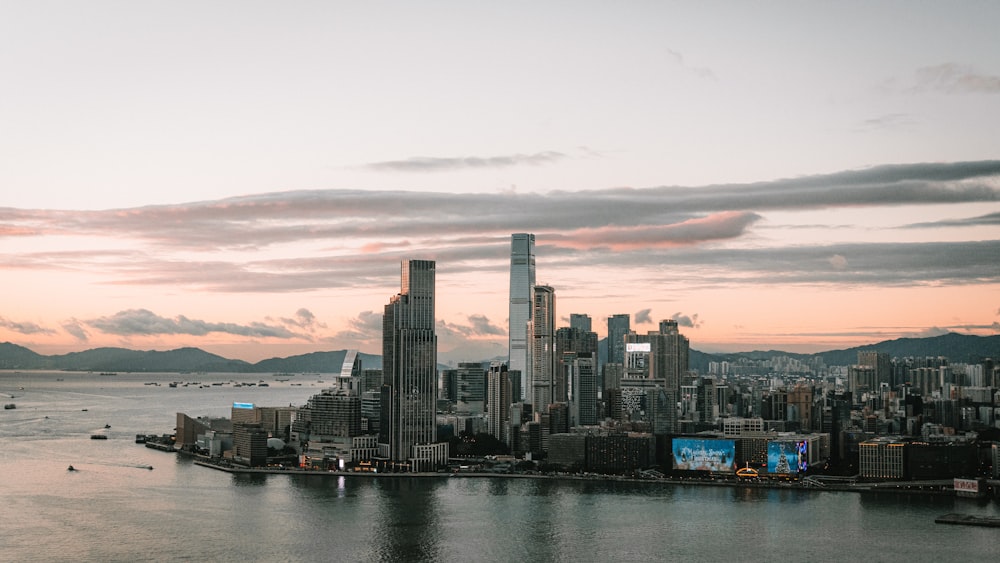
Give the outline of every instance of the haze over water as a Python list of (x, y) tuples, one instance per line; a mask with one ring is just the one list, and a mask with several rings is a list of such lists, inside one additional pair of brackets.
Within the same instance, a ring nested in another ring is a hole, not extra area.
[[(300, 404), (323, 387), (324, 376), (298, 375), (283, 383), (261, 374), (123, 374), (111, 377), (94, 374), (0, 372), (0, 400), (17, 404), (17, 409), (0, 411), (0, 530), (0, 554), (9, 561), (152, 561), (175, 560), (228, 561), (331, 561), (519, 561), (674, 560), (695, 561), (801, 559), (824, 561), (876, 560), (881, 561), (986, 561), (995, 557), (1000, 533), (994, 529), (938, 525), (933, 518), (947, 512), (1000, 516), (997, 503), (930, 497), (873, 497), (847, 493), (744, 489), (613, 482), (576, 482), (538, 479), (458, 478), (423, 479), (229, 474), (193, 465), (189, 459), (135, 445), (134, 434), (171, 432), (177, 411), (192, 415), (227, 415), (233, 400), (268, 405)], [(255, 382), (263, 378), (270, 388), (220, 386), (167, 388), (169, 380)], [(109, 440), (88, 439), (109, 424)]]

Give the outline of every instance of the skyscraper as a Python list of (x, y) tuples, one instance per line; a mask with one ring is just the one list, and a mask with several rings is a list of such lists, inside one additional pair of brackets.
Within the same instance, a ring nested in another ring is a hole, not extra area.
[(534, 287), (534, 308), (533, 329), (531, 333), (533, 344), (531, 351), (531, 394), (530, 401), (535, 412), (544, 412), (553, 400), (556, 366), (555, 333), (556, 312), (555, 293), (553, 287), (540, 285)]
[(572, 313), (570, 316), (570, 328), (578, 329), (584, 332), (592, 332), (592, 320), (590, 316), (585, 314)]
[(607, 318), (608, 332), (607, 342), (608, 358), (608, 363), (625, 364), (625, 347), (624, 336), (630, 332), (630, 316), (627, 314), (617, 314)]
[(677, 431), (676, 405), (680, 397), (681, 380), (687, 373), (689, 365), (689, 340), (679, 332), (677, 320), (662, 320), (659, 325), (659, 332), (648, 332), (650, 347), (648, 368), (651, 379), (663, 381), (666, 402), (665, 417), (659, 417), (665, 424), (667, 431)]
[(383, 320), (383, 381), (381, 407), (383, 414), (379, 440), (385, 454), (394, 462), (402, 462), (427, 455), (428, 447), (423, 447), (418, 455), (416, 446), (424, 446), (436, 443), (436, 390), (437, 342), (435, 330), (435, 261), (409, 260), (401, 263), (401, 291), (385, 306)]
[(489, 366), (487, 388), (488, 388), (487, 411), (488, 432), (503, 443), (508, 444), (510, 431), (509, 416), (511, 401), (511, 392), (507, 366), (502, 362), (495, 361)]
[(509, 326), (509, 356), (508, 367), (510, 371), (519, 371), (521, 375), (519, 396), (513, 397), (514, 401), (530, 400), (532, 391), (529, 385), (531, 365), (528, 331), (533, 317), (535, 275), (534, 234), (516, 233), (511, 238), (510, 281)]

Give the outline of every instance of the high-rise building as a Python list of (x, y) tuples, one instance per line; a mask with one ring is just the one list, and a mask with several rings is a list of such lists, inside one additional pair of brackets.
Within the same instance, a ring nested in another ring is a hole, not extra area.
[(656, 333), (652, 332), (648, 333), (650, 345), (649, 362), (649, 373), (652, 378), (664, 379), (668, 387), (680, 388), (681, 378), (687, 373), (689, 365), (689, 342), (687, 338), (679, 333), (678, 325), (675, 320), (665, 320), (660, 322), (660, 330)]
[(589, 426), (598, 424), (597, 378), (596, 374), (595, 361), (592, 356), (581, 355), (575, 358), (569, 359), (563, 363), (566, 369), (568, 382), (568, 396), (570, 426)]
[[(588, 358), (596, 368), (598, 364), (598, 344), (597, 333), (590, 331), (585, 331), (581, 327), (561, 327), (556, 331), (555, 342), (557, 365), (553, 387), (554, 391), (552, 402), (564, 402), (569, 400), (571, 385), (571, 372), (566, 364), (574, 361), (578, 358)], [(596, 369), (594, 375), (597, 376)]]
[(306, 405), (300, 409), (291, 430), (310, 442), (327, 442), (349, 438), (362, 434), (362, 401), (360, 396), (350, 394), (348, 390), (336, 389), (327, 389), (309, 399)]
[(592, 318), (588, 315), (574, 313), (570, 315), (570, 327), (585, 332), (592, 332)]
[(511, 389), (507, 366), (502, 362), (493, 361), (489, 367), (487, 377), (487, 432), (505, 444), (509, 444), (509, 435), (510, 431), (509, 416), (511, 401)]
[(608, 332), (607, 341), (608, 357), (607, 362), (612, 363), (625, 364), (625, 335), (630, 332), (630, 316), (627, 314), (617, 314), (607, 318)]
[(553, 287), (540, 285), (534, 287), (534, 309), (531, 356), (532, 361), (531, 372), (531, 405), (536, 412), (543, 412), (553, 400), (556, 368), (555, 333), (556, 311), (555, 293)]
[(417, 446), (436, 445), (437, 340), (435, 330), (435, 262), (427, 260), (409, 260), (401, 263), (401, 291), (385, 306), (383, 320), (383, 383), (381, 400), (380, 449), (394, 462), (405, 462), (426, 454), (417, 454)]
[(456, 372), (456, 385), (457, 391), (456, 408), (459, 413), (467, 413), (476, 415), (483, 414), (486, 398), (486, 374), (481, 363), (477, 362), (463, 362), (458, 364)]
[(529, 326), (533, 318), (535, 275), (534, 234), (516, 233), (511, 237), (509, 323), (509, 355), (508, 368), (512, 371), (517, 370), (521, 375), (520, 388), (520, 396), (514, 397), (515, 401), (530, 401), (532, 392), (529, 384), (531, 365), (529, 336)]
[(872, 350), (866, 350), (857, 352), (858, 358), (858, 365), (874, 367), (873, 379), (870, 389), (873, 390), (878, 389), (882, 383), (886, 383), (891, 387), (897, 384), (897, 382), (892, 381), (892, 370), (891, 359), (888, 353), (874, 351)]

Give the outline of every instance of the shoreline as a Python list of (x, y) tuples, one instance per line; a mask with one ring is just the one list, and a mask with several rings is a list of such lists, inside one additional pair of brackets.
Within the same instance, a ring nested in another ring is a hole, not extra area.
[(374, 479), (383, 478), (427, 479), (434, 478), (444, 479), (463, 478), (482, 479), (486, 478), (554, 480), (572, 482), (584, 482), (650, 484), (673, 486), (699, 486), (756, 489), (768, 489), (819, 492), (840, 492), (903, 495), (927, 495), (953, 497), (958, 498), (954, 489), (950, 487), (951, 481), (928, 483), (874, 483), (858, 485), (836, 484), (822, 486), (798, 482), (778, 481), (740, 481), (724, 479), (705, 480), (694, 478), (675, 478), (651, 479), (611, 476), (591, 476), (462, 472), (444, 473), (385, 473), (237, 467), (222, 465), (196, 458), (193, 463), (200, 466), (232, 474), (295, 475), (323, 477), (353, 477)]

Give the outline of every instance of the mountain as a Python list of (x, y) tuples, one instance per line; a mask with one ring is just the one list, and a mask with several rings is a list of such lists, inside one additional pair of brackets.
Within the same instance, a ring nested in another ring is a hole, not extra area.
[[(253, 364), (240, 360), (229, 359), (191, 347), (165, 351), (143, 351), (112, 347), (97, 348), (68, 354), (47, 356), (38, 354), (27, 348), (10, 343), (0, 343), (0, 369), (22, 369), (26, 370), (43, 369), (74, 371), (115, 372), (204, 372), (241, 373), (300, 372), (339, 373), (347, 351), (318, 352), (284, 358), (273, 358)], [(381, 356), (359, 353), (363, 368), (381, 369)]]
[[(48, 358), (36, 353), (27, 348), (7, 342), (4, 342), (0, 344), (0, 369), (16, 369), (20, 368), (29, 369), (44, 369), (44, 364)], [(28, 366), (39, 366), (37, 367), (26, 367)]]
[(904, 357), (945, 356), (953, 363), (976, 363), (985, 358), (1000, 360), (1000, 335), (986, 336), (978, 336), (955, 333), (948, 333), (940, 336), (921, 338), (903, 338), (841, 350), (823, 352), (819, 354), (827, 365), (849, 365), (857, 363), (857, 355), (859, 351), (867, 350), (887, 353), (891, 357)]
[(732, 361), (742, 358), (754, 360), (764, 360), (779, 356), (787, 356), (804, 361), (817, 356), (821, 357), (826, 365), (852, 365), (857, 363), (859, 351), (874, 351), (887, 353), (891, 357), (905, 358), (906, 357), (945, 356), (953, 363), (976, 363), (985, 358), (1000, 359), (1000, 335), (986, 336), (978, 336), (955, 333), (948, 333), (940, 336), (920, 338), (903, 338), (838, 350), (834, 350), (808, 354), (787, 352), (776, 350), (710, 354), (690, 350), (689, 363), (692, 369), (697, 369), (702, 373), (707, 373), (709, 362)]
[[(316, 352), (284, 358), (272, 358), (256, 363), (250, 371), (261, 372), (286, 372), (290, 373), (303, 372), (330, 373), (339, 373), (347, 352), (345, 349), (340, 351)], [(359, 352), (358, 356), (361, 361), (362, 369), (382, 369), (382, 357)]]
[[(0, 369), (43, 369), (77, 371), (120, 372), (166, 372), (323, 373), (338, 373), (347, 351), (316, 352), (284, 358), (272, 358), (252, 364), (241, 360), (229, 359), (191, 347), (165, 351), (141, 351), (122, 348), (97, 348), (80, 352), (49, 356), (38, 354), (25, 347), (7, 342), (0, 344)], [(850, 365), (856, 363), (858, 351), (871, 350), (888, 353), (891, 357), (947, 356), (952, 363), (975, 363), (984, 358), (1000, 359), (1000, 335), (984, 337), (954, 333), (925, 338), (902, 338), (841, 350), (835, 350), (811, 354), (790, 353), (776, 350), (718, 354), (710, 354), (691, 349), (689, 356), (690, 367), (707, 374), (709, 362), (734, 361), (740, 358), (767, 359), (777, 356), (787, 356), (804, 360), (816, 356), (821, 356), (827, 365)], [(359, 353), (363, 368), (382, 369), (382, 356)], [(599, 342), (601, 362), (606, 361), (606, 338)]]

